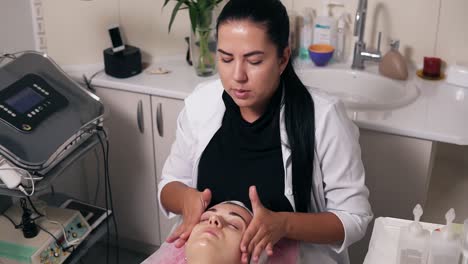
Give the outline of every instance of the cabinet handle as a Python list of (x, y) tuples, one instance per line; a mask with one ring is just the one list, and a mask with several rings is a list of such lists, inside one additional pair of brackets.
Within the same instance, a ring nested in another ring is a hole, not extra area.
[(138, 102), (137, 111), (137, 119), (138, 127), (141, 133), (143, 134), (144, 133), (144, 129), (143, 112), (143, 104), (141, 100)]
[(162, 111), (162, 104), (160, 103), (158, 103), (156, 117), (157, 128), (159, 136), (162, 137), (164, 136), (163, 122)]

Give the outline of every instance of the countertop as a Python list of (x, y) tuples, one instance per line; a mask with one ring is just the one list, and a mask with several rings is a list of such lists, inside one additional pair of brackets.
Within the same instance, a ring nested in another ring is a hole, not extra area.
[[(460, 145), (468, 145), (468, 88), (449, 84), (445, 81), (427, 81), (416, 76), (414, 70), (410, 70), (410, 78), (407, 82), (412, 82), (418, 89), (420, 94), (412, 103), (396, 109), (388, 110), (356, 111), (348, 108), (348, 115), (360, 128), (387, 133), (416, 138)], [(102, 72), (93, 77), (92, 84), (98, 86), (183, 100), (190, 94), (198, 83), (211, 79), (219, 78), (217, 75), (207, 78), (196, 76), (193, 68), (187, 64), (182, 57), (173, 57), (163, 58), (152, 63), (142, 74), (126, 79), (120, 79), (111, 77)], [(64, 70), (75, 80), (81, 81), (84, 73), (88, 78), (98, 71), (103, 69), (103, 65), (79, 65), (63, 66)], [(148, 73), (156, 68), (161, 67), (170, 71), (170, 73), (160, 75)], [(376, 73), (378, 67), (374, 65), (370, 65), (365, 70)], [(308, 64), (303, 66), (298, 63), (297, 67), (315, 67)], [(344, 65), (331, 67), (341, 67)]]

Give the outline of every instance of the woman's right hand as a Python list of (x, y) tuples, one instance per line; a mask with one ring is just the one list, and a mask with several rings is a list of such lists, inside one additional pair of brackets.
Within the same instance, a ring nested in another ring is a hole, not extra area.
[(190, 235), (195, 225), (199, 223), (201, 216), (206, 209), (209, 204), (210, 204), (212, 195), (210, 190), (206, 189), (202, 192), (200, 192), (195, 189), (190, 188), (183, 194), (182, 222), (170, 236), (165, 241), (172, 244), (176, 240), (175, 247), (178, 248), (184, 246)]

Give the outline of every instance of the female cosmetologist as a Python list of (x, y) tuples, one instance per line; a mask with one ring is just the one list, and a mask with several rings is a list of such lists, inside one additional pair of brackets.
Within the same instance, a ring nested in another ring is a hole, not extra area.
[(362, 238), (372, 217), (358, 139), (359, 133), (357, 128), (347, 117), (343, 104), (336, 99), (314, 90), (307, 90), (295, 74), (290, 59), (291, 50), (288, 46), (289, 20), (285, 8), (279, 0), (232, 0), (226, 4), (217, 21), (218, 48), (217, 52), (219, 80), (204, 82), (185, 101), (185, 107), (179, 116), (176, 139), (165, 165), (158, 188), (162, 211), (169, 216), (182, 215), (182, 222), (168, 238), (166, 242), (175, 242), (176, 248), (184, 245), (194, 227), (207, 207), (228, 200), (237, 200), (252, 206), (254, 217), (243, 236), (240, 246), (243, 264), (250, 257), (255, 261), (264, 250), (271, 255), (274, 244), (283, 238), (300, 241), (302, 263), (349, 263), (347, 247)]

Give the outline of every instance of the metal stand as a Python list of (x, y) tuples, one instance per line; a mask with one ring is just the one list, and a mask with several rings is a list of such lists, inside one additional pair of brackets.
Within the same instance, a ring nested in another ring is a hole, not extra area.
[[(35, 183), (35, 195), (41, 194), (49, 189), (53, 181), (60, 175), (71, 165), (79, 160), (87, 153), (95, 147), (99, 142), (98, 134), (95, 134), (92, 136), (66, 157), (63, 161), (58, 164), (50, 171), (46, 174), (42, 180)], [(1, 195), (19, 197), (23, 197), (25, 196), (21, 191), (17, 190), (11, 190), (6, 188), (0, 188), (0, 199)], [(102, 133), (101, 131), (96, 133)]]
[[(49, 190), (54, 180), (64, 172), (69, 166), (78, 161), (87, 153), (100, 143), (98, 134), (94, 134), (61, 162), (45, 175), (43, 180), (36, 182), (34, 196), (44, 194), (39, 198), (45, 201), (48, 205), (58, 207), (65, 201), (71, 197), (58, 193), (56, 194), (44, 193)], [(87, 237), (64, 263), (65, 264), (74, 264), (79, 262), (80, 258), (84, 256), (92, 246), (102, 239), (107, 232), (106, 224), (112, 224), (112, 221), (108, 223), (109, 219), (107, 218)], [(22, 197), (26, 196), (19, 190), (11, 190), (6, 188), (0, 188), (0, 213), (6, 211), (12, 204), (11, 197)], [(102, 132), (96, 132), (99, 133), (104, 137)]]

